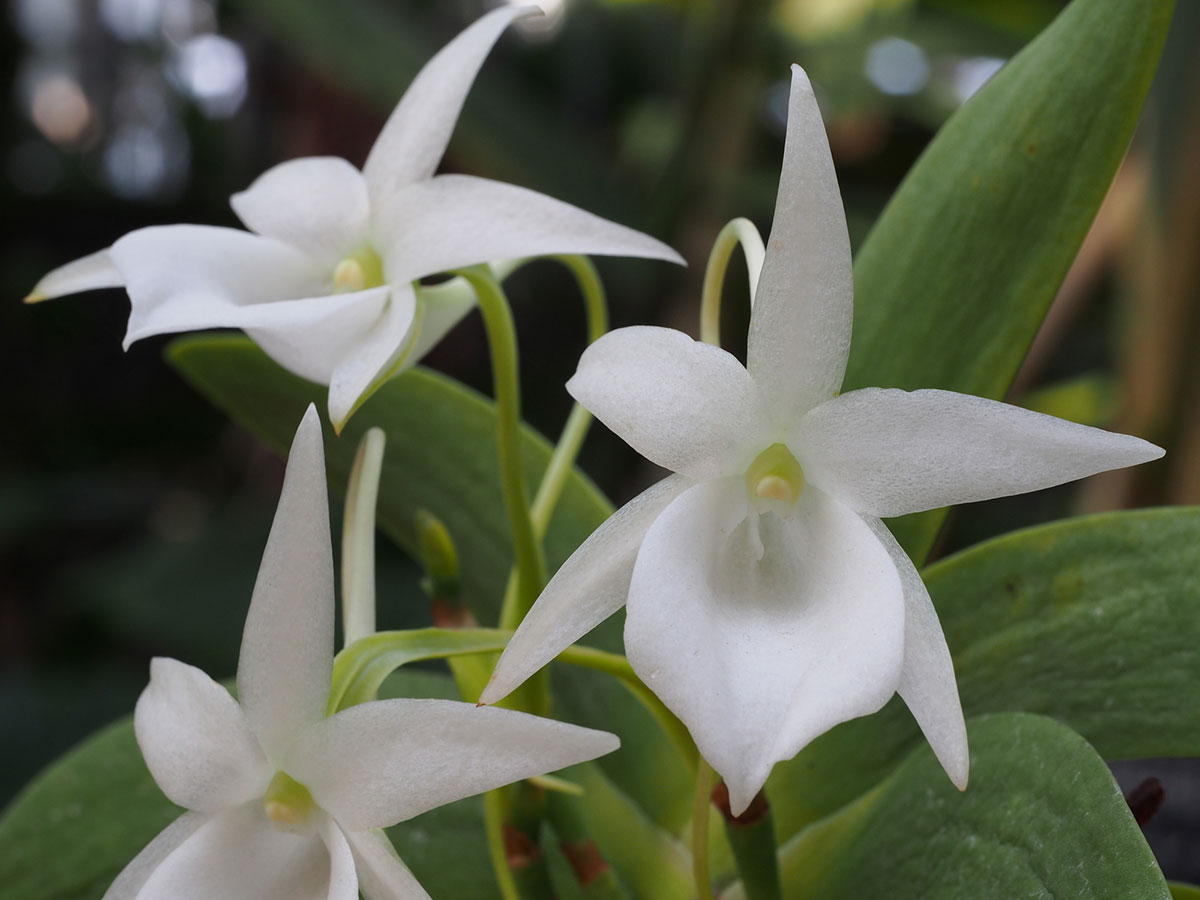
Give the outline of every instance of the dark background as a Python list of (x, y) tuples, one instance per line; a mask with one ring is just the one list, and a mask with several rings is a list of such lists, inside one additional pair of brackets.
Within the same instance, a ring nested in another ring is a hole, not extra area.
[[(9, 89), (0, 106), (0, 716), (0, 804), (44, 765), (96, 727), (131, 711), (153, 654), (179, 657), (220, 677), (233, 674), (242, 619), (279, 489), (280, 462), (196, 395), (161, 361), (165, 337), (120, 350), (128, 306), (121, 291), (103, 291), (26, 308), (19, 301), (44, 272), (147, 224), (178, 222), (236, 225), (227, 198), (273, 164), (293, 157), (333, 154), (360, 165), (385, 117), (421, 63), (486, 8), (480, 0), (417, 2), (353, 0), (9, 0), (0, 27), (0, 66)], [(805, 64), (820, 94), (855, 245), (943, 119), (1062, 8), (1055, 0), (797, 0), (670, 3), (569, 0), (537, 28), (513, 29), (493, 52), (468, 102), (442, 169), (491, 176), (540, 190), (663, 238), (686, 255), (688, 271), (654, 263), (602, 261), (615, 325), (658, 322), (696, 333), (699, 283), (709, 246), (721, 224), (737, 214), (768, 228), (780, 163), (789, 63)], [(1200, 502), (1200, 262), (1200, 67), (1200, 5), (1183, 1), (1138, 139), (1017, 383), (1014, 400), (1051, 387), (1055, 413), (1135, 433), (1168, 447), (1166, 462), (1068, 487), (956, 511), (939, 553), (1016, 527), (1079, 512), (1133, 505)], [(583, 347), (583, 316), (571, 282), (552, 264), (537, 264), (510, 282), (522, 341), (526, 417), (554, 436), (570, 405), (563, 387)], [(1121, 770), (1126, 783), (1155, 771), (1168, 787), (1156, 842), (1171, 875), (1198, 880), (1195, 767), (1151, 764)], [(619, 503), (656, 476), (625, 445), (597, 426), (581, 464)], [(416, 625), (429, 620), (412, 563), (380, 541), (381, 625)], [(426, 361), (486, 391), (488, 358), (478, 318), (472, 315)], [(735, 351), (748, 314), (740, 259), (728, 275), (725, 333)]]

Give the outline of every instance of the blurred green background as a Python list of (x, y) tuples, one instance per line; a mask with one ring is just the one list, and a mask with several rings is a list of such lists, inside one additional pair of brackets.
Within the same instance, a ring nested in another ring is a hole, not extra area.
[[(144, 225), (173, 222), (236, 225), (227, 198), (272, 164), (301, 155), (340, 155), (360, 165), (384, 119), (421, 63), (490, 5), (478, 0), (8, 0), (0, 35), (6, 92), (0, 126), (0, 352), (6, 413), (0, 454), (0, 804), (41, 767), (92, 729), (132, 710), (152, 655), (173, 655), (221, 677), (233, 673), (242, 619), (279, 489), (280, 462), (188, 389), (161, 361), (162, 338), (119, 349), (128, 307), (122, 291), (106, 291), (25, 308), (19, 300), (45, 271)], [(742, 214), (769, 228), (784, 132), (789, 63), (803, 63), (819, 91), (855, 246), (939, 124), (1063, 7), (1054, 0), (621, 0), (547, 0), (546, 16), (511, 29), (488, 60), (464, 112), (442, 169), (491, 176), (539, 190), (654, 234), (678, 247), (691, 264), (687, 271), (648, 262), (602, 260), (615, 325), (659, 322), (696, 334), (699, 281), (710, 243), (724, 220)], [(1200, 3), (1183, 0), (1139, 136), (1015, 386), (1011, 399), (1057, 415), (1135, 433), (1168, 447), (1165, 461), (1056, 490), (964, 508), (953, 514), (939, 554), (1019, 526), (1084, 511), (1200, 500), (1200, 66)], [(510, 285), (524, 351), (523, 382), (528, 420), (553, 438), (570, 405), (563, 387), (583, 347), (583, 315), (571, 281), (552, 264), (537, 264), (515, 276)], [(1168, 801), (1149, 829), (1170, 876), (1200, 881), (1195, 810), (1200, 805), (1195, 766), (1120, 769), (1124, 781), (1161, 773)], [(599, 426), (582, 455), (582, 466), (619, 503), (658, 474)], [(412, 564), (380, 542), (381, 626), (423, 625), (429, 618)], [(487, 391), (488, 357), (480, 323), (471, 316), (426, 361)], [(731, 266), (724, 333), (735, 352), (748, 314), (740, 259)]]

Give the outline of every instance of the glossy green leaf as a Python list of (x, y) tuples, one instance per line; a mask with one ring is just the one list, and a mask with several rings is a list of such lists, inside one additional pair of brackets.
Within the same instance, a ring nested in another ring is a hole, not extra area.
[[(89, 738), (44, 770), (0, 816), (0, 897), (4, 900), (90, 900), (101, 897), (123, 866), (182, 811), (166, 800), (146, 769), (134, 737), (131, 719), (127, 718)], [(495, 900), (498, 896), (488, 858), (480, 798), (469, 798), (432, 811), (387, 830), (401, 856), (435, 900)], [(381, 692), (382, 697), (411, 696), (459, 699), (448, 677), (413, 669), (392, 675)]]
[[(962, 702), (967, 716), (1000, 711), (1031, 711), (1054, 717), (1080, 732), (1105, 757), (1200, 756), (1200, 717), (1179, 714), (1200, 705), (1200, 507), (1115, 513), (1076, 519), (1006, 535), (935, 564), (924, 573), (954, 658)], [(768, 787), (780, 835), (788, 837), (873, 787), (923, 738), (903, 703), (896, 697), (879, 714), (843, 724), (814, 741), (793, 760), (777, 765)]]
[(1169, 885), (1172, 900), (1200, 900), (1200, 887), (1179, 882), (1171, 882)]
[(972, 749), (971, 785), (962, 794), (949, 783), (928, 747), (918, 747), (883, 784), (843, 811), (803, 833), (782, 851), (785, 897), (859, 900), (870, 897), (922, 900), (991, 900), (1073, 898), (1080, 900), (1168, 900), (1168, 887), (1106, 764), (1081, 736), (1048, 718), (1023, 714), (1001, 714), (973, 719), (967, 728)]
[[(342, 492), (362, 433), (373, 424), (388, 434), (377, 506), (380, 528), (411, 554), (417, 554), (416, 511), (425, 509), (446, 524), (459, 553), (464, 596), (482, 625), (495, 625), (513, 554), (498, 472), (494, 404), (443, 375), (417, 367), (388, 382), (361, 407), (338, 439), (325, 423), (327, 470), (330, 486)], [(639, 704), (613, 679), (591, 673), (551, 670), (556, 716), (619, 734), (623, 748), (600, 761), (607, 774), (665, 827), (674, 827), (687, 817), (691, 786), (670, 743)], [(324, 409), (326, 389), (284, 371), (247, 338), (227, 335), (182, 337), (167, 348), (168, 361), (195, 387), (234, 419), (281, 453), (286, 452), (303, 411), (311, 401)], [(609, 502), (578, 470), (569, 477), (545, 540), (547, 565), (552, 572), (613, 511)], [(550, 458), (551, 446), (527, 426), (522, 433), (527, 482), (536, 485)], [(610, 651), (621, 651), (622, 611), (591, 632), (583, 642)]]
[[(1158, 62), (1174, 0), (1076, 0), (946, 123), (905, 178), (855, 260), (855, 330), (844, 391), (867, 386), (947, 389), (999, 399), (1004, 396), (1102, 201), (1129, 142)], [(892, 521), (893, 530), (914, 559), (924, 560), (945, 514), (937, 511)]]

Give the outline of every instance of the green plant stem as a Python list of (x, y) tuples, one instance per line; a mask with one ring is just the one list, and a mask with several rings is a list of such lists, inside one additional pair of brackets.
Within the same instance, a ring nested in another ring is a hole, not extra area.
[[(540, 483), (530, 511), (534, 529), (539, 539), (544, 538), (551, 517), (592, 420), (590, 412), (576, 402), (573, 407)], [(587, 319), (588, 343), (592, 343), (608, 330), (608, 314), (606, 296), (599, 274), (589, 258), (581, 256), (561, 256), (556, 257), (575, 277), (585, 304)]]
[(765, 249), (761, 236), (752, 222), (744, 218), (735, 218), (725, 225), (718, 234), (707, 263), (701, 297), (700, 326), (700, 339), (705, 342), (720, 347), (720, 326), (721, 298), (725, 275), (733, 250), (740, 244), (746, 257), (751, 303), (754, 297), (765, 255)]
[(713, 804), (720, 810), (724, 823), (724, 830), (740, 876), (742, 890), (746, 900), (782, 900), (782, 890), (773, 818), (770, 805), (764, 792), (760, 790), (741, 814), (734, 816), (730, 807), (727, 786), (719, 781), (712, 794)]
[[(540, 482), (529, 513), (536, 539), (540, 542), (544, 538), (554, 511), (592, 421), (591, 413), (579, 404), (575, 403)], [(576, 255), (562, 255), (554, 258), (563, 264), (575, 278), (584, 301), (587, 320), (588, 344), (592, 343), (607, 331), (608, 316), (606, 295), (598, 272), (589, 258)], [(516, 599), (517, 580), (515, 571), (506, 587), (499, 627), (515, 629), (528, 611), (521, 608)]]
[(709, 817), (712, 804), (711, 795), (716, 779), (716, 773), (702, 756), (698, 755), (692, 831), (692, 849), (693, 871), (697, 892), (698, 900), (713, 900), (708, 862)]
[[(483, 628), (459, 629), (426, 629), (377, 632), (344, 649), (335, 660), (329, 714), (371, 699), (381, 684), (392, 671), (409, 662), (500, 651), (512, 635), (512, 631)], [(638, 677), (624, 655), (572, 644), (557, 657), (558, 661), (604, 673), (618, 679), (644, 706), (676, 746), (685, 764), (694, 772), (697, 764), (697, 752), (686, 728)]]
[(643, 705), (654, 717), (659, 725), (673, 742), (690, 771), (696, 771), (699, 757), (689, 733), (684, 725), (638, 677), (625, 656), (580, 645), (571, 645), (557, 657), (558, 661), (603, 672), (617, 678)]
[[(515, 330), (508, 301), (500, 285), (486, 266), (475, 266), (459, 271), (476, 292), (491, 350), (495, 398), (497, 407), (497, 433), (502, 486), (513, 538), (517, 578), (515, 605), (522, 615), (533, 603), (545, 582), (545, 565), (540, 545), (535, 535), (528, 507), (527, 494), (520, 452), (520, 407), (518, 357)], [(502, 611), (502, 622), (513, 616)]]
[(503, 837), (503, 824), (505, 816), (505, 804), (502, 790), (492, 790), (484, 795), (485, 828), (489, 855), (500, 892), (503, 900), (522, 900), (509, 865)]

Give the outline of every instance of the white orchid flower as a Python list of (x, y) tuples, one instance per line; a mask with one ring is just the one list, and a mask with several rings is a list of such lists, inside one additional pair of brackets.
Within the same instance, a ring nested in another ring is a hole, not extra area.
[(154, 659), (150, 682), (136, 705), (135, 732), (149, 770), (169, 800), (189, 810), (169, 826), (126, 867), (106, 893), (106, 900), (230, 900), (356, 900), (360, 890), (370, 900), (406, 900), (429, 897), (398, 858), (380, 829), (454, 800), (611, 752), (620, 743), (613, 735), (515, 712), (441, 700), (398, 699), (365, 703), (325, 718), (333, 662), (334, 585), (321, 430), (316, 410), (310, 406), (293, 443), (281, 498), (248, 610), (237, 675), (238, 700), (199, 669), (171, 659)]
[(743, 812), (778, 761), (792, 757), (811, 740), (840, 722), (875, 711), (899, 691), (953, 782), (964, 789), (969, 774), (966, 735), (951, 658), (930, 598), (912, 563), (878, 518), (1030, 491), (1162, 456), (1161, 449), (1134, 437), (1105, 432), (985, 399), (939, 390), (864, 389), (838, 395), (850, 345), (852, 310), (851, 255), (841, 198), (820, 114), (806, 75), (795, 66), (782, 171), (772, 231), (752, 308), (746, 367), (731, 354), (670, 329), (623, 327), (588, 347), (567, 390), (642, 455), (675, 472), (615, 512), (562, 566), (510, 641), (481, 700), (495, 702), (626, 602), (625, 647), (634, 670), (690, 729), (700, 751), (727, 783), (734, 813)]
[(473, 294), (465, 284), (433, 294), (414, 291), (415, 280), (481, 262), (556, 254), (617, 255), (683, 261), (659, 241), (533, 191), (465, 174), (434, 176), (467, 93), (486, 55), (510, 21), (537, 8), (505, 6), (482, 17), (443, 49), (422, 69), (398, 104), (370, 152), (361, 172), (346, 160), (330, 157), (296, 159), (276, 166), (231, 199), (232, 208), (250, 231), (195, 225), (148, 227), (123, 236), (110, 248), (65, 265), (42, 278), (26, 300), (32, 302), (95, 288), (125, 286), (132, 304), (124, 346), (151, 335), (215, 327), (241, 328), (287, 370), (329, 387), (329, 416), (338, 429), (373, 389), (424, 354), (473, 307)]

